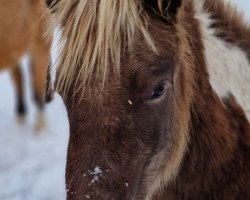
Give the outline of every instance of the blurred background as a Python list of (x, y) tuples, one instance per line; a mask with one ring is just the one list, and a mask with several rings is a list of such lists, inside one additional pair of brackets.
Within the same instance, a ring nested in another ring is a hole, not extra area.
[[(22, 68), (25, 76), (26, 100), (28, 103), (28, 116), (24, 125), (17, 123), (15, 112), (15, 91), (11, 81), (11, 77), (8, 71), (1, 71), (0, 74), (0, 200), (61, 200), (65, 199), (65, 178), (64, 178), (66, 159), (67, 144), (69, 133), (69, 128), (67, 118), (67, 114), (60, 96), (56, 94), (54, 101), (46, 106), (46, 117), (47, 125), (46, 129), (38, 133), (34, 131), (34, 125), (36, 116), (36, 108), (33, 101), (30, 87), (29, 70), (29, 59), (26, 55), (22, 61), (23, 66)], [(246, 20), (250, 23), (250, 1), (244, 0), (226, 0), (235, 4), (244, 12)], [(55, 62), (57, 55), (58, 44), (57, 39), (58, 34), (55, 34), (55, 40), (51, 51), (52, 55), (52, 61)]]

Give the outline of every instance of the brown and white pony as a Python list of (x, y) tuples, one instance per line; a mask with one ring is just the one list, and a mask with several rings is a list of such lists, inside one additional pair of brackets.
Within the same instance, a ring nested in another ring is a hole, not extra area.
[(233, 7), (220, 0), (66, 0), (56, 0), (50, 4), (56, 24), (62, 31), (62, 49), (57, 71), (57, 89), (63, 97), (68, 113), (70, 129), (66, 174), (67, 200), (93, 199), (98, 200), (221, 200), (250, 199), (250, 125), (249, 121), (250, 97), (250, 29)]
[(23, 118), (26, 113), (26, 107), (24, 101), (24, 92), (23, 79), (20, 67), (20, 61), (24, 54), (30, 53), (32, 66), (32, 78), (34, 90), (34, 99), (38, 108), (38, 115), (36, 128), (41, 129), (44, 123), (43, 114), (47, 69), (49, 64), (50, 56), (51, 38), (48, 40), (45, 36), (45, 27), (49, 22), (49, 18), (50, 14), (45, 4), (44, 0), (0, 0), (0, 70), (7, 69), (7, 67), (12, 71), (13, 79), (16, 88), (17, 100), (16, 111), (19, 117)]

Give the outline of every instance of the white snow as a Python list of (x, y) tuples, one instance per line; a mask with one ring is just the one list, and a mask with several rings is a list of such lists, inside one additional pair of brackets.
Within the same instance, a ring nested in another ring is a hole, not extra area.
[(243, 14), (248, 21), (250, 20), (250, 4), (249, 0), (225, 0), (232, 3), (232, 5), (236, 5), (239, 9), (239, 10), (244, 12)]
[[(66, 195), (65, 184), (65, 180), (64, 176), (65, 172), (66, 154), (69, 130), (66, 112), (60, 96), (56, 94), (54, 101), (47, 106), (46, 112), (48, 129), (43, 133), (36, 134), (33, 128), (34, 124), (35, 110), (34, 104), (31, 100), (31, 93), (29, 89), (27, 93), (27, 98), (29, 109), (29, 115), (26, 124), (22, 126), (17, 124), (14, 112), (14, 92), (8, 72), (1, 72), (0, 75), (0, 200), (64, 200)], [(246, 17), (250, 18), (250, 1), (242, 0), (228, 0), (236, 3), (246, 13)], [(93, 178), (96, 176), (101, 176), (102, 173), (100, 168), (96, 168), (92, 173)], [(26, 76), (28, 74), (27, 59), (24, 62), (26, 66), (24, 68)], [(57, 48), (55, 45), (52, 52), (53, 58), (55, 58)], [(26, 88), (30, 84), (26, 82)], [(91, 198), (89, 195), (85, 198)], [(129, 185), (125, 184), (126, 188)]]
[(102, 176), (102, 172), (103, 173), (101, 169), (99, 168), (101, 167), (96, 166), (93, 172), (89, 170), (89, 174), (94, 177), (92, 179), (92, 181), (91, 179), (90, 185), (94, 184), (95, 182), (99, 181), (99, 177)]
[[(14, 109), (15, 101), (14, 89), (11, 81), (11, 77), (8, 71), (0, 73), (0, 200), (62, 200), (66, 198), (64, 173), (65, 174), (66, 155), (69, 127), (65, 108), (59, 95), (55, 95), (54, 101), (46, 107), (46, 115), (47, 127), (45, 131), (38, 133), (34, 132), (36, 109), (31, 97), (30, 82), (27, 75), (29, 74), (28, 61), (27, 56), (23, 61), (23, 69), (26, 79), (25, 88), (28, 88), (26, 96), (29, 114), (24, 125), (17, 124)], [(52, 53), (55, 57), (57, 48), (53, 47)]]

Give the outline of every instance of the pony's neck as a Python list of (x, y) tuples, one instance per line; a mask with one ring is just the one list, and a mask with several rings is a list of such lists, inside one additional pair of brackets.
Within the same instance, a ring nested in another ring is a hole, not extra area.
[[(177, 199), (244, 199), (249, 192), (246, 189), (250, 179), (248, 171), (250, 167), (249, 156), (250, 136), (249, 138), (250, 126), (246, 115), (250, 105), (250, 93), (249, 88), (250, 78), (249, 53), (250, 41), (245, 40), (246, 45), (237, 46), (238, 43), (230, 42), (216, 35), (218, 28), (224, 28), (226, 30), (227, 27), (214, 27), (210, 15), (204, 12), (204, 5), (208, 6), (208, 1), (204, 0), (194, 0), (196, 12), (195, 18), (199, 20), (202, 42), (204, 46), (204, 56), (207, 67), (197, 65), (195, 69), (199, 84), (197, 84), (195, 99), (191, 107), (191, 111), (190, 128), (189, 132), (190, 138), (186, 153), (178, 174), (174, 181), (167, 186), (159, 196), (155, 200)], [(244, 33), (250, 31), (246, 28), (243, 30), (238, 30)], [(228, 23), (228, 35), (232, 34)], [(223, 4), (220, 0), (218, 4)], [(213, 0), (212, 3), (217, 4)]]
[(247, 189), (249, 182), (249, 148), (250, 142), (249, 137), (250, 127), (243, 111), (233, 98), (229, 97), (223, 100), (224, 108), (221, 104), (221, 100), (211, 91), (208, 90), (203, 93), (203, 98), (193, 106), (192, 110), (190, 126), (190, 140), (187, 151), (178, 175), (174, 181), (168, 185), (164, 193), (158, 200), (164, 200), (167, 196), (170, 199), (177, 199), (181, 196), (185, 199), (244, 199), (244, 195), (248, 193)]
[(250, 167), (249, 156), (250, 136), (249, 138), (250, 128), (249, 123), (243, 111), (231, 95), (223, 100), (223, 107), (221, 101), (209, 87), (204, 90), (199, 89), (199, 93), (203, 96), (193, 104), (191, 111), (190, 129), (189, 133), (190, 137), (189, 144), (177, 176), (166, 187), (154, 200), (197, 199), (211, 199), (215, 200), (230, 199), (244, 199), (249, 192), (247, 188), (249, 184), (249, 171)]
[(196, 12), (196, 18), (201, 22), (201, 32), (205, 51), (204, 51), (206, 60), (210, 83), (213, 89), (221, 99), (225, 97), (230, 93), (234, 96), (245, 112), (250, 120), (250, 90), (249, 86), (250, 80), (250, 28), (245, 23), (240, 14), (234, 8), (220, 0), (215, 1), (213, 0), (194, 0)]

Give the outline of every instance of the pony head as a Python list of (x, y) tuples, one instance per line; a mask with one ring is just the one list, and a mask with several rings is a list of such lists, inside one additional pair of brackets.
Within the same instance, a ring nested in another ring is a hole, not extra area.
[[(190, 115), (190, 106), (193, 95), (193, 68), (198, 62), (202, 63), (201, 42), (198, 38), (191, 42), (189, 38), (196, 38), (200, 31), (195, 28), (197, 24), (192, 18), (193, 11), (191, 6), (183, 6), (181, 0), (121, 0), (105, 0), (77, 1), (58, 0), (54, 5), (55, 19), (62, 32), (61, 41), (63, 45), (58, 66), (57, 89), (62, 96), (68, 111), (71, 132), (69, 144), (67, 166), (67, 177), (68, 198), (87, 197), (106, 200), (117, 199), (150, 199), (161, 186), (171, 181), (178, 172), (188, 141), (188, 126)], [(187, 22), (195, 24), (189, 34), (184, 27)], [(198, 49), (192, 48), (193, 43), (197, 43)], [(196, 52), (201, 60), (193, 56)], [(184, 15), (188, 12), (190, 17)]]

